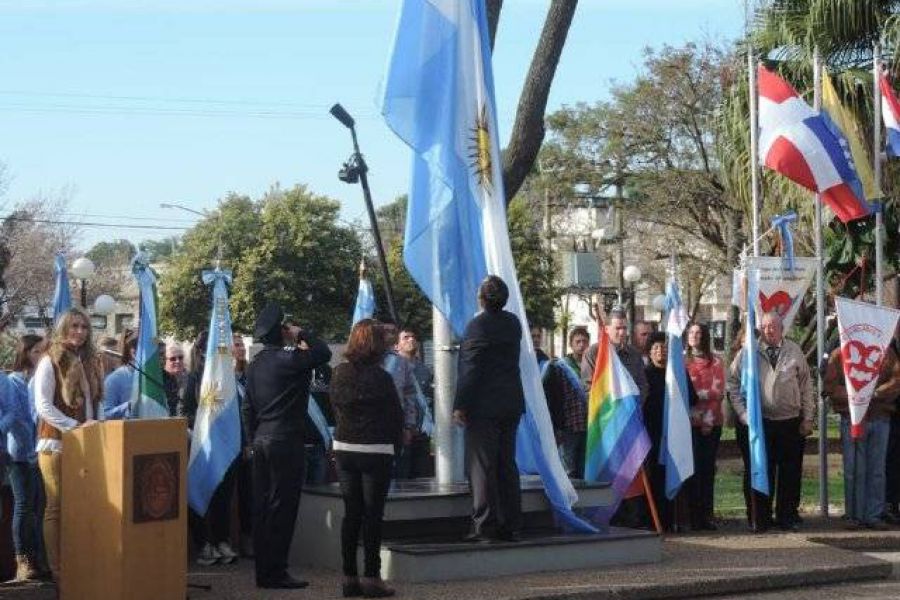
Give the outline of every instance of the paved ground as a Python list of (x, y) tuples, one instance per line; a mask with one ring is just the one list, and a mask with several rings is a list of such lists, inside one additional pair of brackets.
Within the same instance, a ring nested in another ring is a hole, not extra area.
[[(812, 519), (801, 533), (754, 535), (744, 533), (738, 522), (728, 523), (720, 533), (674, 537), (664, 540), (664, 558), (662, 563), (586, 571), (557, 572), (439, 584), (398, 584), (398, 598), (422, 600), (468, 599), (475, 600), (528, 599), (615, 600), (668, 598), (691, 598), (711, 594), (724, 594), (724, 598), (782, 599), (787, 597), (820, 600), (843, 598), (900, 598), (900, 579), (891, 579), (894, 561), (900, 565), (900, 530), (884, 532), (845, 531), (840, 520), (823, 521)], [(212, 590), (188, 589), (188, 597), (196, 600), (305, 598), (326, 599), (339, 597), (339, 576), (334, 572), (310, 571), (302, 574), (313, 582), (309, 589), (295, 592), (263, 591), (253, 587), (252, 564), (246, 560), (232, 566), (209, 568), (191, 568), (189, 583), (212, 585)], [(41, 600), (54, 598), (53, 590), (46, 588), (0, 588), (0, 597)], [(867, 582), (849, 583), (860, 578), (870, 578)]]

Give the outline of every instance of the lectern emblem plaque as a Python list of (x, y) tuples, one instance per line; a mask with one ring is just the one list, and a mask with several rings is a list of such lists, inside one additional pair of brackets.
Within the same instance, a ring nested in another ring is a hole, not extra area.
[(179, 456), (177, 452), (139, 455), (133, 456), (133, 522), (138, 523), (177, 519), (179, 515)]

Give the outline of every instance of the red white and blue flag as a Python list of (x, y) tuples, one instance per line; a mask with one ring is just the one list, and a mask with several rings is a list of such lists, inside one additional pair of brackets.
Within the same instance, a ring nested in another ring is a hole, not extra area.
[(886, 151), (889, 157), (900, 157), (900, 104), (888, 78), (887, 74), (881, 73), (879, 82), (881, 94), (882, 112), (882, 118), (887, 132), (886, 141)]
[(861, 184), (854, 168), (847, 141), (823, 114), (814, 111), (799, 95), (789, 83), (761, 65), (758, 70), (759, 100), (759, 147), (760, 163), (819, 195), (843, 223), (867, 216), (871, 209), (865, 201)]

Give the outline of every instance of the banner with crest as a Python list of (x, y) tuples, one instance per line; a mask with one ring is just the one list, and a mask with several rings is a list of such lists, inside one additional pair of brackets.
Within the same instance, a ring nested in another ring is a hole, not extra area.
[(856, 438), (861, 435), (863, 421), (876, 386), (886, 350), (894, 334), (900, 314), (899, 310), (877, 306), (873, 304), (837, 297), (836, 302), (841, 349), (842, 366), (845, 378), (851, 422), (851, 437)]

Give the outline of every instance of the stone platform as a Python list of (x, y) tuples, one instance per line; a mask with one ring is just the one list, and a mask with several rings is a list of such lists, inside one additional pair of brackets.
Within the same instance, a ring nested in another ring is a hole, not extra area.
[[(395, 482), (390, 490), (385, 509), (382, 550), (382, 574), (385, 579), (407, 582), (447, 581), (516, 574), (652, 562), (661, 559), (660, 538), (653, 532), (615, 528), (604, 534), (560, 534), (554, 526), (552, 511), (537, 477), (522, 477), (523, 536), (521, 541), (489, 544), (463, 542), (462, 537), (468, 530), (471, 511), (471, 499), (467, 484), (438, 484), (432, 480), (418, 480)], [(344, 511), (338, 483), (304, 488), (299, 524), (289, 563), (302, 567), (321, 567), (340, 570), (340, 528)], [(578, 482), (579, 508), (608, 505), (611, 497), (607, 485)]]

